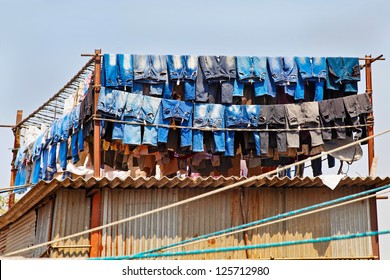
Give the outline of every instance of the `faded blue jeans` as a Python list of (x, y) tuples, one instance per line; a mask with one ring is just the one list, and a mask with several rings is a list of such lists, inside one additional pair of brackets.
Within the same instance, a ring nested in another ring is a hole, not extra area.
[[(224, 112), (225, 106), (220, 104), (198, 104), (200, 103), (194, 105), (194, 113), (193, 128), (224, 128)], [(201, 130), (194, 129), (193, 134), (193, 145), (192, 150), (195, 152), (204, 152), (204, 132)], [(215, 152), (225, 152), (225, 132), (222, 130), (212, 131), (213, 134), (215, 147)]]
[[(260, 111), (260, 105), (230, 105), (225, 107), (225, 128), (257, 128), (258, 124), (258, 118)], [(226, 131), (226, 147), (225, 156), (234, 156), (235, 153), (234, 148), (234, 144), (235, 130), (231, 131)], [(260, 155), (260, 138), (258, 133), (253, 132), (254, 140), (255, 140), (256, 152)], [(245, 133), (250, 133), (249, 131)]]
[[(198, 56), (182, 55), (183, 56), (177, 55), (168, 55), (167, 60), (169, 75), (169, 79), (173, 82), (179, 84), (184, 81), (184, 97), (186, 101), (195, 100), (195, 83), (198, 71)], [(172, 89), (170, 91), (172, 94)]]
[(169, 126), (173, 120), (174, 121), (179, 120), (181, 126), (190, 128), (181, 128), (180, 133), (181, 147), (187, 147), (192, 145), (192, 128), (191, 130), (192, 122), (192, 117), (193, 107), (192, 103), (176, 100), (162, 99), (160, 111), (159, 123), (165, 127), (159, 126), (158, 131), (158, 143), (167, 143), (168, 139), (169, 128), (164, 126)]
[[(328, 77), (326, 85), (328, 89), (334, 90), (338, 90), (342, 89), (346, 92), (358, 92), (358, 81), (360, 81), (360, 72), (359, 59), (350, 57), (327, 57), (328, 73)], [(340, 87), (344, 84), (344, 88)]]

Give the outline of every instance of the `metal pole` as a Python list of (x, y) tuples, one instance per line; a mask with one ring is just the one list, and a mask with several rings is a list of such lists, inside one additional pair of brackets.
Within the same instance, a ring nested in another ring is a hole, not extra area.
[[(94, 120), (94, 130), (93, 151), (94, 155), (93, 159), (94, 165), (94, 178), (100, 178), (101, 153), (100, 140), (100, 120)], [(98, 100), (101, 84), (101, 49), (95, 51), (95, 62), (94, 85), (94, 114), (96, 117)], [(101, 225), (101, 191), (97, 190), (92, 196), (91, 219), (91, 228), (97, 227)], [(90, 257), (99, 257), (101, 252), (101, 241), (102, 237), (101, 230), (91, 233), (91, 243)]]
[[(372, 76), (371, 65), (372, 60), (371, 55), (367, 55), (365, 56), (366, 62), (365, 60), (366, 65), (365, 70), (366, 68), (366, 92), (368, 95), (372, 106), (373, 104)], [(375, 156), (374, 151), (374, 139), (372, 138), (368, 140), (368, 166), (369, 174), (371, 174), (371, 172), (374, 156)], [(375, 135), (374, 134), (374, 129), (373, 125), (367, 127), (368, 135), (369, 136)], [(372, 112), (367, 118), (368, 122), (374, 122), (374, 116)]]
[[(366, 92), (368, 95), (373, 108), (373, 101), (372, 78), (372, 71), (371, 67), (372, 59), (371, 55), (365, 55), (366, 83)], [(377, 204), (375, 197), (369, 200), (370, 217), (371, 225), (371, 230), (376, 231), (378, 230)], [(369, 172), (370, 176), (375, 174), (372, 174), (375, 153), (374, 152), (374, 139), (372, 138), (368, 140), (368, 164)], [(375, 255), (380, 259), (379, 244), (379, 236), (372, 236), (371, 239), (372, 243), (373, 253)], [(374, 129), (373, 125), (367, 127), (368, 137), (374, 135)], [(374, 116), (372, 112), (368, 117), (366, 121), (374, 123)]]
[[(94, 120), (94, 136), (93, 145), (94, 161), (93, 159), (94, 167), (94, 177), (96, 178), (100, 178), (101, 153), (100, 144), (100, 121), (96, 120)], [(98, 99), (100, 90), (101, 80), (101, 50), (99, 49), (100, 50), (95, 50), (96, 58), (95, 56), (95, 61), (94, 84), (94, 111), (95, 117), (97, 112)]]
[[(15, 127), (13, 131), (14, 133), (14, 141), (13, 152), (12, 150), (13, 156), (11, 166), (11, 171), (10, 186), (11, 190), (8, 202), (8, 209), (10, 209), (15, 203), (15, 194), (12, 189), (14, 188), (16, 175), (17, 174), (17, 170), (15, 166), (15, 162), (18, 150), (20, 146), (21, 128), (16, 126)], [(22, 120), (23, 111), (18, 109), (16, 119), (16, 125), (18, 125)]]

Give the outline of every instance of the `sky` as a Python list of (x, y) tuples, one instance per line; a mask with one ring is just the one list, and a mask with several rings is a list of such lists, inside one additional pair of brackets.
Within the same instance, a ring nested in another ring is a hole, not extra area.
[[(0, 0), (1, 13), (0, 18), (0, 125), (11, 125), (15, 123), (16, 111), (21, 109), (25, 117), (35, 110), (66, 84), (89, 59), (79, 55), (85, 53), (93, 53), (95, 49), (102, 49), (102, 53), (228, 55), (288, 56), (336, 56), (363, 57), (370, 54), (374, 57), (383, 54), (387, 60), (375, 62), (372, 67), (375, 126), (375, 133), (390, 129), (389, 112), (390, 97), (387, 87), (390, 64), (390, 0), (373, 0), (369, 1), (351, 0), (308, 1), (300, 0), (243, 0), (239, 1), (225, 0), (214, 0), (181, 1), (177, 0), (154, 1), (86, 0), (82, 1), (16, 0), (8, 1)], [(10, 128), (0, 128), (0, 188), (8, 187), (10, 182), (11, 149), (13, 145), (13, 134)], [(388, 146), (390, 134), (375, 139), (375, 152), (378, 160), (377, 175), (383, 177), (390, 175), (390, 150)], [(390, 200), (378, 200), (379, 230), (390, 230)], [(348, 173), (351, 177), (368, 175), (367, 146), (363, 146), (363, 159), (351, 165)], [(381, 258), (390, 260), (390, 235), (380, 237)], [(365, 92), (364, 74), (362, 70), (362, 80), (359, 84), (359, 93)], [(336, 173), (337, 167), (324, 172)]]

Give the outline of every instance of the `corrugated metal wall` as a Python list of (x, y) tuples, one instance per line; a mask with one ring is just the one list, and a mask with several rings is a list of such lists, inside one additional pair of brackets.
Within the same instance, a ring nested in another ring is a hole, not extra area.
[[(53, 217), (52, 235), (51, 238), (52, 240), (85, 230), (90, 228), (91, 198), (86, 196), (86, 190), (74, 190), (60, 189), (57, 193), (54, 210)], [(90, 234), (86, 234), (69, 240), (59, 242), (52, 245), (55, 249), (51, 251), (50, 257), (89, 257)]]
[[(37, 209), (37, 218), (36, 229), (35, 244), (40, 244), (46, 242), (50, 240), (50, 236), (52, 223), (53, 205), (53, 200), (50, 200), (50, 201), (41, 207)], [(46, 245), (45, 247), (41, 247), (34, 250), (33, 257), (35, 258), (39, 258), (43, 254), (44, 254), (48, 247)]]
[[(242, 188), (242, 202), (240, 190), (231, 190), (173, 209), (127, 223), (103, 230), (102, 235), (102, 241), (103, 247), (102, 256), (112, 256), (129, 255), (176, 242), (238, 225), (244, 221), (249, 222), (273, 216), (282, 213), (361, 191), (363, 188), (352, 188), (339, 188), (333, 191), (327, 188)], [(176, 249), (177, 250), (192, 250), (255, 244), (279, 242), (361, 232), (370, 230), (369, 212), (368, 203), (364, 201), (272, 225), (248, 231), (248, 238), (246, 242), (243, 233), (222, 237)], [(299, 245), (255, 250), (208, 254), (182, 257), (179, 259), (243, 259), (247, 257), (256, 259), (283, 258), (343, 258), (372, 256), (371, 238), (367, 237), (342, 241)], [(208, 189), (178, 189), (103, 189), (103, 224), (112, 222), (191, 197), (204, 193)]]
[[(29, 247), (34, 245), (35, 239), (35, 232), (36, 214), (35, 210), (31, 210), (31, 211), (25, 214), (25, 215), (9, 226), (8, 230), (3, 234), (7, 237), (0, 237), (3, 241), (5, 238), (5, 249), (2, 244), (4, 254), (10, 253), (15, 251)], [(33, 250), (31, 250), (20, 254), (17, 256), (28, 257), (33, 257)]]

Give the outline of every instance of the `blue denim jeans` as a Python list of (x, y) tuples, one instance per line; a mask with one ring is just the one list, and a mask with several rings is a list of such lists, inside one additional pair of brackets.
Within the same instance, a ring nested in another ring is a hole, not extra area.
[(118, 76), (118, 84), (121, 86), (128, 87), (132, 87), (133, 85), (133, 56), (129, 54), (117, 54), (118, 70), (119, 71)]
[(168, 78), (167, 65), (166, 56), (158, 55), (133, 55), (134, 77), (134, 81), (145, 83), (154, 84), (159, 84), (164, 83)]
[(198, 56), (182, 55), (184, 56), (176, 55), (167, 55), (167, 61), (169, 73), (169, 79), (173, 82), (179, 84), (184, 81), (184, 97), (186, 101), (193, 100), (195, 99), (195, 83), (197, 75), (198, 69)]
[[(326, 57), (313, 57), (312, 59), (309, 57), (296, 57), (295, 60), (297, 64), (301, 80), (297, 83), (308, 82), (315, 82), (315, 94), (314, 101), (319, 101), (323, 100), (323, 96), (325, 84), (327, 68), (326, 65)], [(295, 99), (304, 99), (302, 98), (298, 98), (295, 95)]]
[[(123, 132), (123, 144), (140, 145), (141, 143), (141, 123), (148, 124), (158, 124), (159, 120), (159, 110), (161, 99), (149, 96), (144, 96), (142, 95), (129, 93), (127, 99), (124, 116), (125, 121), (135, 122), (140, 124), (125, 124)], [(157, 134), (158, 130), (157, 126), (152, 126), (144, 125), (144, 132), (142, 140), (142, 144), (157, 146)]]
[[(338, 90), (342, 89), (346, 92), (358, 92), (358, 81), (360, 81), (360, 69), (359, 62), (358, 58), (344, 57), (328, 57), (327, 62), (328, 78), (326, 84), (327, 88), (333, 90)], [(343, 85), (345, 87), (340, 87)]]
[[(224, 112), (225, 106), (218, 104), (194, 104), (194, 113), (193, 128), (224, 128)], [(204, 131), (195, 129), (193, 132), (193, 143), (192, 150), (195, 152), (204, 152)], [(215, 146), (215, 152), (225, 152), (225, 133), (222, 129), (218, 131), (213, 131), (214, 142)]]
[[(258, 124), (258, 116), (260, 112), (260, 105), (230, 105), (225, 107), (225, 128), (257, 128)], [(226, 131), (226, 137), (225, 156), (234, 156), (235, 153), (234, 148), (234, 143), (235, 131)], [(256, 152), (260, 155), (260, 138), (258, 133), (253, 132), (256, 148)]]
[(118, 74), (117, 55), (115, 54), (104, 54), (103, 59), (101, 75), (101, 80), (102, 86), (106, 87), (117, 87), (118, 85)]
[[(160, 113), (159, 123), (166, 126), (170, 125), (172, 121), (179, 120), (180, 122), (180, 126), (188, 127), (192, 127), (192, 117), (193, 107), (192, 103), (176, 100), (162, 99)], [(181, 147), (187, 147), (192, 145), (192, 128), (180, 128), (181, 142)], [(169, 128), (160, 126), (158, 129), (158, 142), (163, 143), (167, 143), (168, 139)]]
[(271, 75), (273, 80), (276, 85), (283, 86), (285, 87), (285, 92), (290, 95), (294, 97), (295, 91), (295, 85), (298, 80), (298, 69), (295, 61), (293, 57), (268, 57), (268, 61)]
[(146, 145), (157, 146), (158, 142), (158, 133), (159, 113), (161, 101), (162, 99), (148, 96), (144, 96), (141, 108), (140, 118), (144, 123), (149, 124), (153, 124), (153, 126), (144, 125), (144, 131), (143, 135), (142, 144)]
[(97, 112), (104, 116), (110, 117), (114, 118), (116, 114), (116, 100), (117, 102), (116, 94), (116, 90), (111, 89), (109, 88), (101, 87), (98, 100), (97, 108)]

